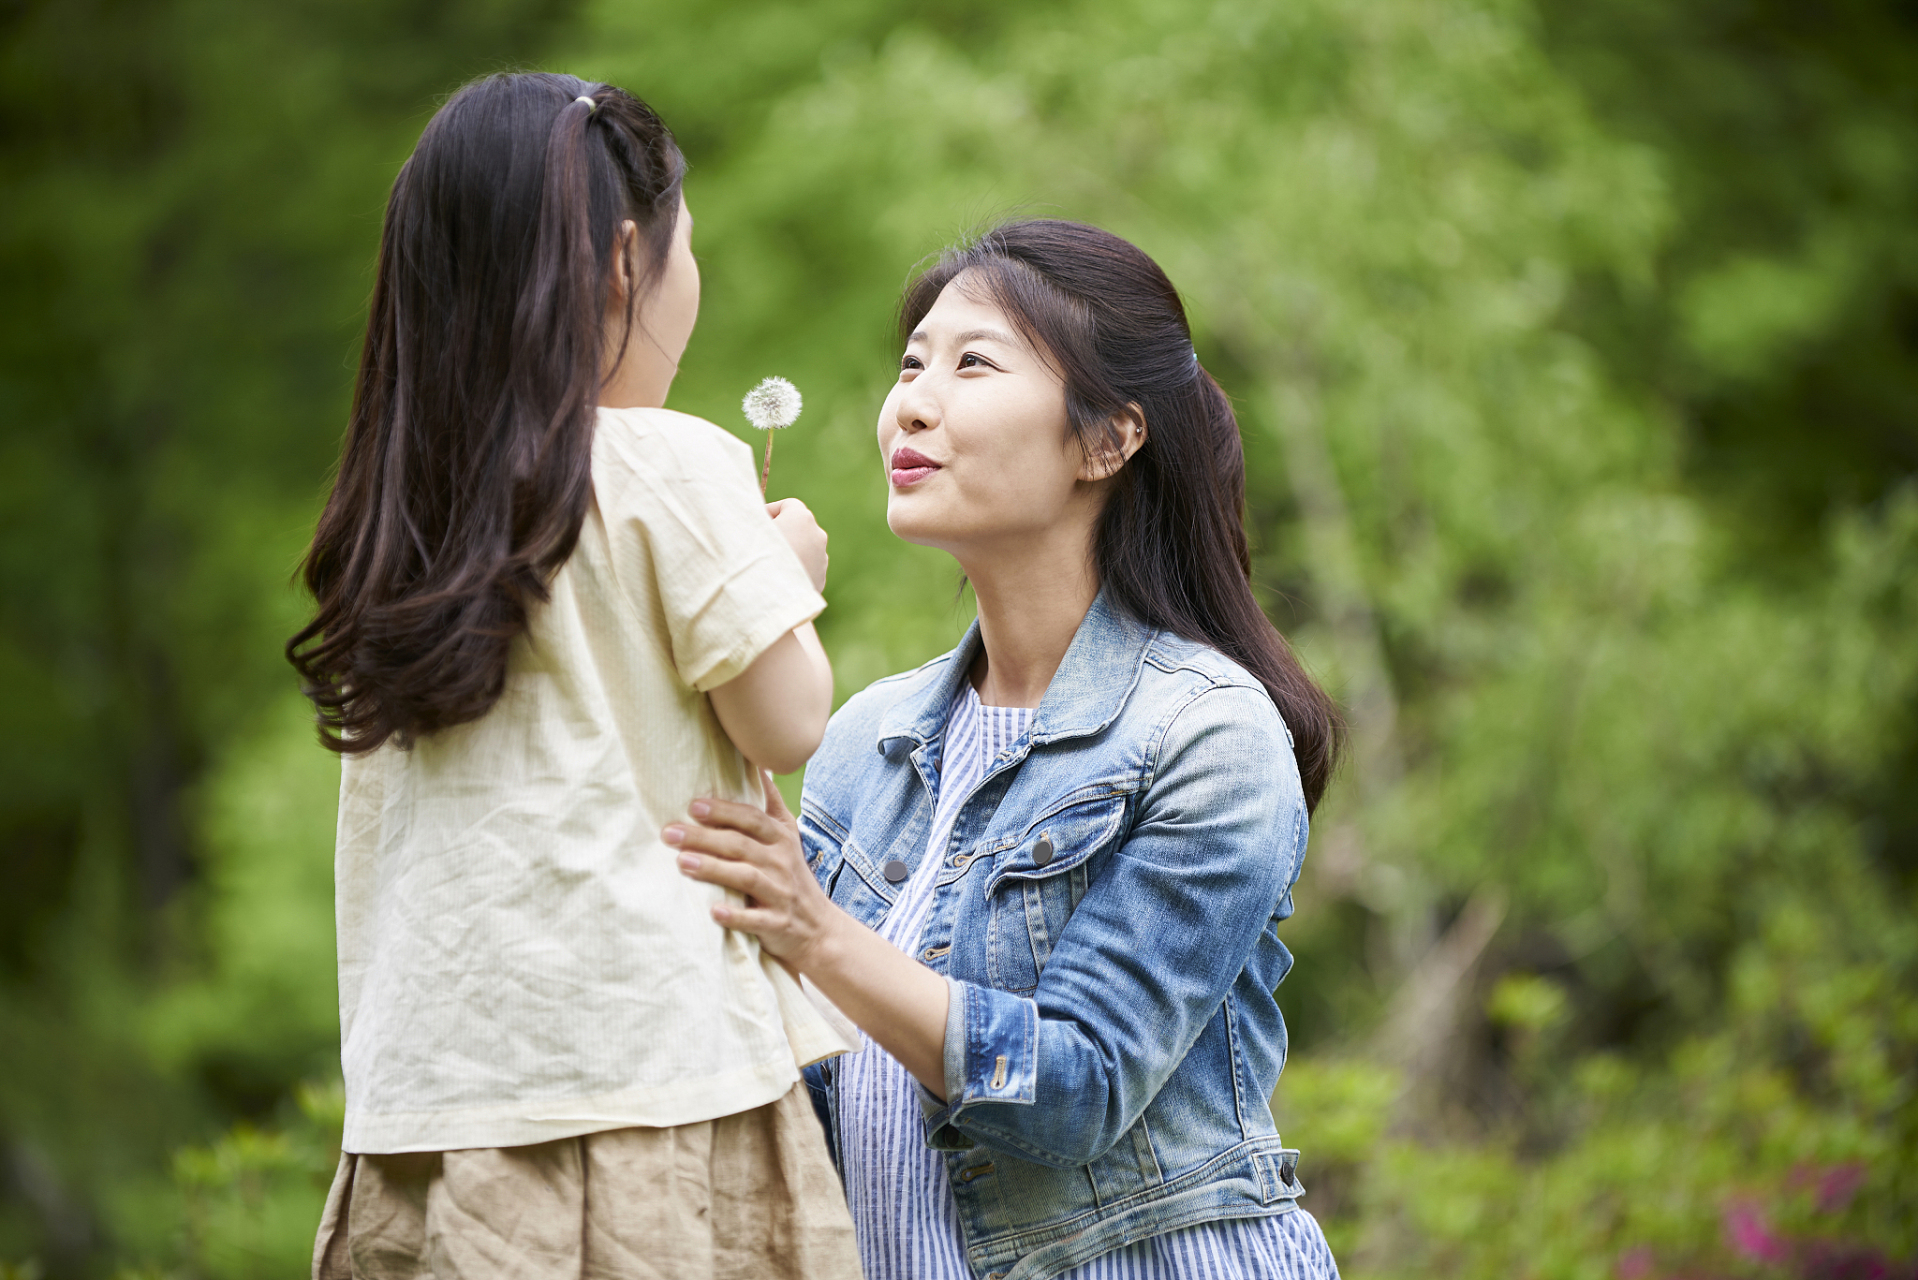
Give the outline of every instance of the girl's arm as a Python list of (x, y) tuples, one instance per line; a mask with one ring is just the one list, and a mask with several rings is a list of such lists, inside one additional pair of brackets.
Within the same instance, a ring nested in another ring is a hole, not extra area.
[(709, 696), (721, 726), (746, 758), (761, 768), (782, 774), (799, 770), (818, 747), (830, 715), (833, 680), (831, 666), (810, 621), (781, 637), (736, 678), (711, 690)]
[[(777, 774), (791, 773), (802, 767), (819, 745), (830, 715), (833, 681), (830, 663), (810, 621), (777, 640), (736, 678), (709, 691), (710, 700), (723, 729), (748, 760)], [(802, 501), (786, 498), (768, 506), (775, 528), (785, 537), (818, 590), (823, 591), (828, 565), (827, 536)]]

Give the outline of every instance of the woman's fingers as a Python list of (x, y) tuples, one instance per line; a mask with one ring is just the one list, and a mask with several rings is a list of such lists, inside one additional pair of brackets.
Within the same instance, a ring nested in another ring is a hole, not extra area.
[(795, 824), (769, 774), (761, 773), (764, 809), (727, 800), (699, 799), (689, 806), (691, 820), (667, 826), (662, 835), (668, 844), (677, 847), (680, 870), (690, 878), (740, 892), (752, 905), (728, 902), (712, 907), (713, 918), (726, 927), (758, 935), (763, 945), (775, 956), (791, 956), (818, 933), (818, 921), (808, 899), (824, 898), (802, 860)]
[(707, 857), (693, 853), (681, 853), (678, 858), (679, 869), (689, 878), (736, 890), (762, 903), (774, 896), (775, 890), (762, 871), (750, 864), (716, 857)]
[(666, 828), (663, 835), (665, 842), (682, 850), (712, 855), (719, 858), (750, 864), (771, 861), (765, 844), (735, 832), (703, 826), (697, 823), (679, 823)]
[(755, 806), (720, 799), (702, 799), (693, 802), (688, 808), (694, 820), (704, 826), (731, 829), (766, 844), (776, 844), (786, 835), (786, 829), (779, 824), (764, 810)]
[(712, 917), (719, 923), (729, 928), (758, 935), (777, 932), (786, 928), (790, 922), (784, 913), (762, 908), (746, 907), (729, 903), (715, 905), (712, 909)]

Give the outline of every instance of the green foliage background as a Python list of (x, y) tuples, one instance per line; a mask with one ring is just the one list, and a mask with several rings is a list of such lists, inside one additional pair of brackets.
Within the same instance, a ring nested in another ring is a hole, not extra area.
[(706, 303), (672, 403), (739, 429), (738, 396), (766, 373), (792, 377), (809, 407), (780, 443), (774, 487), (806, 497), (835, 537), (825, 634), (844, 694), (946, 648), (968, 618), (950, 562), (888, 536), (870, 431), (894, 362), (890, 307), (913, 262), (970, 227), (1016, 209), (1098, 221), (1153, 252), (1186, 294), (1201, 356), (1240, 404), (1258, 585), (1274, 616), (1351, 710), (1356, 751), (1318, 822), (1289, 940), (1300, 962), (1282, 992), (1297, 1051), (1274, 1103), (1347, 1276), (1862, 1275), (1918, 1257), (1918, 359), (1918, 24), (1894, 5), (1650, 0), (1054, 0), (909, 10), (868, 0), (741, 2), (22, 0), (0, 11), (0, 600), (0, 1275), (287, 1276), (303, 1269), (339, 1123), (329, 876), (334, 763), (313, 744), (278, 645), (302, 618), (289, 582), (338, 443), (386, 186), (438, 99), (468, 76), (513, 65), (567, 69), (634, 88), (673, 122), (687, 153)]

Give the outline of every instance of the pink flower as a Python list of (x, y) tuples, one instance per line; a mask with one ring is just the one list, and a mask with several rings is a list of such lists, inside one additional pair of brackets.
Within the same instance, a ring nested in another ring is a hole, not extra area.
[(1849, 1162), (1829, 1168), (1823, 1174), (1818, 1184), (1817, 1204), (1820, 1211), (1830, 1213), (1842, 1212), (1850, 1203), (1867, 1179), (1867, 1166), (1862, 1162)]
[(1731, 1199), (1724, 1207), (1722, 1221), (1726, 1245), (1742, 1256), (1758, 1262), (1779, 1263), (1789, 1260), (1791, 1252), (1786, 1241), (1774, 1233), (1755, 1200), (1746, 1196)]
[(1646, 1280), (1653, 1275), (1655, 1261), (1652, 1249), (1645, 1245), (1638, 1245), (1627, 1250), (1618, 1257), (1615, 1266), (1615, 1280)]

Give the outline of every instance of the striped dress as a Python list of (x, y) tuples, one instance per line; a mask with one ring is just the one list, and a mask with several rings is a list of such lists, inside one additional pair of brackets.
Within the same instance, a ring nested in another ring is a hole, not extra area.
[[(866, 1280), (972, 1280), (943, 1155), (925, 1145), (923, 1117), (911, 1075), (892, 1057), (862, 1034), (858, 1051), (840, 1060), (837, 1145)], [(1301, 1209), (1275, 1217), (1224, 1220), (1177, 1230), (1101, 1255), (1064, 1274), (1059, 1280), (1337, 1280), (1337, 1267), (1316, 1221)], [(878, 931), (907, 954), (915, 953), (932, 904), (935, 881), (955, 816), (1000, 752), (1014, 745), (1027, 730), (1031, 709), (984, 706), (969, 682), (963, 682), (949, 709), (936, 807), (927, 851)]]

